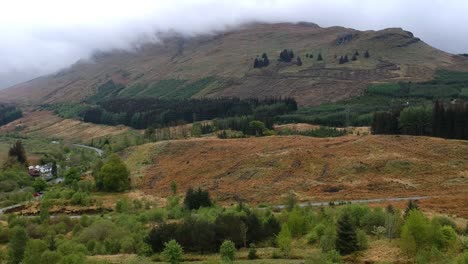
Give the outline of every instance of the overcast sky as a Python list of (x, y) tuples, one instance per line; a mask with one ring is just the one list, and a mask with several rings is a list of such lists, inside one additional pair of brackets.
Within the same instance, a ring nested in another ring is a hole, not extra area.
[(280, 0), (110, 0), (2, 0), (0, 4), (0, 88), (27, 79), (52, 72), (69, 65), (81, 58), (87, 58), (94, 50), (130, 49), (137, 40), (154, 41), (154, 31), (173, 30), (188, 34), (196, 34), (219, 30), (242, 23), (254, 21), (269, 22), (291, 22), (306, 21), (316, 23), (323, 27), (338, 25), (362, 30), (392, 27), (401, 27), (412, 32), (428, 43), (440, 49), (454, 53), (468, 53), (468, 0)]

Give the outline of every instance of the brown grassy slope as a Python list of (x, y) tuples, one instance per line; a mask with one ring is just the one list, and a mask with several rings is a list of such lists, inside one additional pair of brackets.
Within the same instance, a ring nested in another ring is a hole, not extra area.
[[(97, 87), (110, 79), (128, 85), (139, 83), (150, 84), (163, 79), (179, 79), (194, 80), (213, 75), (218, 81), (193, 96), (237, 96), (241, 97), (286, 96), (294, 96), (302, 105), (314, 105), (326, 102), (335, 101), (360, 94), (368, 83), (377, 81), (426, 80), (432, 77), (435, 69), (443, 68), (468, 71), (468, 60), (459, 56), (455, 56), (433, 48), (414, 37), (411, 33), (398, 29), (387, 29), (379, 31), (359, 31), (341, 27), (321, 28), (313, 24), (250, 24), (240, 28), (212, 35), (191, 38), (163, 36), (164, 42), (143, 46), (134, 52), (118, 51), (96, 55), (91, 62), (82, 61), (56, 74), (39, 78), (13, 87), (0, 92), (0, 99), (28, 104), (49, 103), (67, 101), (77, 101), (94, 93)], [(303, 66), (276, 62), (279, 52), (286, 48), (291, 49), (302, 58)], [(268, 53), (271, 62), (270, 66), (261, 70), (252, 68), (254, 58), (264, 52)], [(361, 54), (360, 60), (343, 65), (338, 65), (338, 58), (346, 53), (350, 57), (355, 50), (359, 50)], [(338, 45), (337, 40), (346, 33), (352, 35), (352, 40), (344, 44)], [(370, 49), (371, 59), (361, 58), (365, 49)], [(316, 60), (319, 51), (324, 56), (324, 63)], [(305, 58), (306, 53), (314, 54), (314, 59)]]
[[(221, 202), (232, 202), (236, 199), (242, 199), (252, 203), (282, 203), (287, 192), (294, 191), (302, 201), (323, 201), (423, 195), (436, 196), (435, 203), (425, 202), (428, 207), (440, 212), (455, 214), (468, 217), (467, 203), (468, 181), (468, 142), (456, 141), (424, 137), (398, 136), (350, 136), (326, 139), (293, 136), (289, 137), (275, 137), (224, 140), (216, 139), (206, 139), (186, 140), (147, 144), (129, 150), (125, 155), (132, 169), (146, 175), (139, 187), (146, 193), (161, 196), (170, 194), (170, 182), (175, 181), (183, 193), (189, 186), (206, 188)], [(450, 201), (450, 204), (441, 204), (440, 200)], [(332, 193), (333, 187), (340, 190)], [(141, 164), (134, 161), (141, 158)]]
[(78, 141), (83, 142), (88, 142), (94, 139), (101, 138), (107, 136), (112, 137), (129, 131), (130, 128), (123, 126), (109, 126), (93, 124), (71, 119), (64, 119), (55, 115), (51, 112), (46, 111), (26, 112), (25, 116), (6, 125), (0, 127), (0, 133), (11, 132), (20, 129), (20, 133), (29, 136), (45, 137), (62, 139), (66, 141), (74, 142)]

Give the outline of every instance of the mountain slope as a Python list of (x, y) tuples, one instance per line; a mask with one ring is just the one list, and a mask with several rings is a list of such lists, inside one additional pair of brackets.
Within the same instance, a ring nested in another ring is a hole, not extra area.
[[(311, 23), (297, 24), (252, 24), (226, 32), (189, 38), (173, 34), (165, 34), (161, 36), (162, 42), (142, 46), (133, 52), (117, 51), (95, 55), (92, 61), (81, 61), (54, 75), (46, 76), (0, 91), (0, 100), (31, 104), (53, 103), (68, 101), (79, 101), (94, 95), (98, 98), (109, 96), (156, 96), (166, 98), (173, 98), (235, 96), (241, 97), (294, 96), (301, 105), (315, 105), (327, 102), (332, 102), (361, 94), (369, 83), (387, 81), (419, 81), (431, 79), (436, 69), (444, 69), (468, 71), (468, 59), (443, 52), (433, 48), (414, 36), (409, 32), (396, 28), (377, 31), (360, 31), (339, 27), (323, 28)], [(301, 57), (303, 66), (296, 66), (295, 61), (288, 63), (276, 61), (282, 49), (292, 49), (296, 55)], [(269, 66), (261, 69), (253, 69), (254, 57), (267, 53), (271, 62)], [(359, 51), (358, 59), (345, 64), (338, 64), (340, 56), (348, 55), (350, 60), (355, 51)], [(365, 50), (369, 50), (371, 57), (366, 59), (363, 55)], [(320, 52), (323, 57), (323, 61), (316, 60)], [(314, 58), (306, 58), (305, 54), (313, 54)]]
[(168, 141), (147, 144), (126, 149), (123, 156), (132, 173), (132, 181), (135, 186), (148, 194), (163, 196), (171, 194), (171, 182), (176, 182), (181, 193), (190, 187), (201, 187), (209, 190), (218, 201), (228, 203), (238, 200), (244, 200), (250, 203), (283, 203), (289, 191), (294, 191), (302, 201), (329, 201), (393, 197), (428, 196), (439, 199), (450, 199), (453, 203), (438, 204), (439, 209), (446, 210), (459, 215), (468, 216), (468, 212), (463, 205), (468, 201), (466, 194), (468, 187), (468, 142), (424, 137), (398, 136), (349, 136), (334, 138), (315, 138), (295, 136), (284, 137), (277, 136), (272, 137), (225, 140), (210, 138)]

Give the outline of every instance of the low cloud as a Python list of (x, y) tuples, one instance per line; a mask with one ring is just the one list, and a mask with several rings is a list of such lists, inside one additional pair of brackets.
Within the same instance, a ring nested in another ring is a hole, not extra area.
[(410, 1), (396, 0), (330, 0), (324, 1), (302, 0), (199, 0), (195, 1), (185, 0), (71, 0), (67, 1), (59, 0), (16, 0), (3, 2), (0, 12), (0, 88), (39, 75), (50, 73), (69, 65), (81, 58), (88, 58), (95, 50), (130, 49), (135, 41), (155, 41), (154, 32), (171, 30), (190, 35), (211, 32), (253, 21), (266, 22), (291, 22), (306, 21), (313, 22), (325, 27), (339, 25), (363, 30), (393, 27), (401, 27), (412, 32), (418, 37), (438, 48), (453, 53), (468, 52), (468, 40), (465, 27), (468, 23), (468, 1), (456, 0), (414, 0)]

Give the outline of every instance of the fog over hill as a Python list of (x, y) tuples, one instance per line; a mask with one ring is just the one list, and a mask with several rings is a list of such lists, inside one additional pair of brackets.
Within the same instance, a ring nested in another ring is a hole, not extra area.
[(20, 0), (4, 3), (0, 12), (0, 86), (1, 88), (67, 67), (81, 58), (88, 58), (95, 50), (108, 51), (114, 49), (122, 49), (131, 50), (143, 42), (156, 41), (155, 32), (175, 31), (187, 35), (195, 35), (223, 30), (245, 23), (254, 21), (275, 23), (286, 22), (311, 21), (325, 27), (336, 25), (364, 30), (373, 29), (377, 30), (389, 27), (401, 27), (412, 32), (418, 37), (435, 47), (451, 53), (464, 53), (468, 44), (468, 40), (464, 35), (464, 25), (468, 24), (468, 1), (426, 1), (418, 0), (409, 2), (401, 0), (391, 1), (350, 0), (315, 1), (297, 0), (287, 1), (263, 0), (253, 1), (249, 0), (231, 1), (208, 0), (194, 1), (187, 0), (169, 1), (129, 0), (77, 1), (61, 1), (55, 0), (33, 1)]

